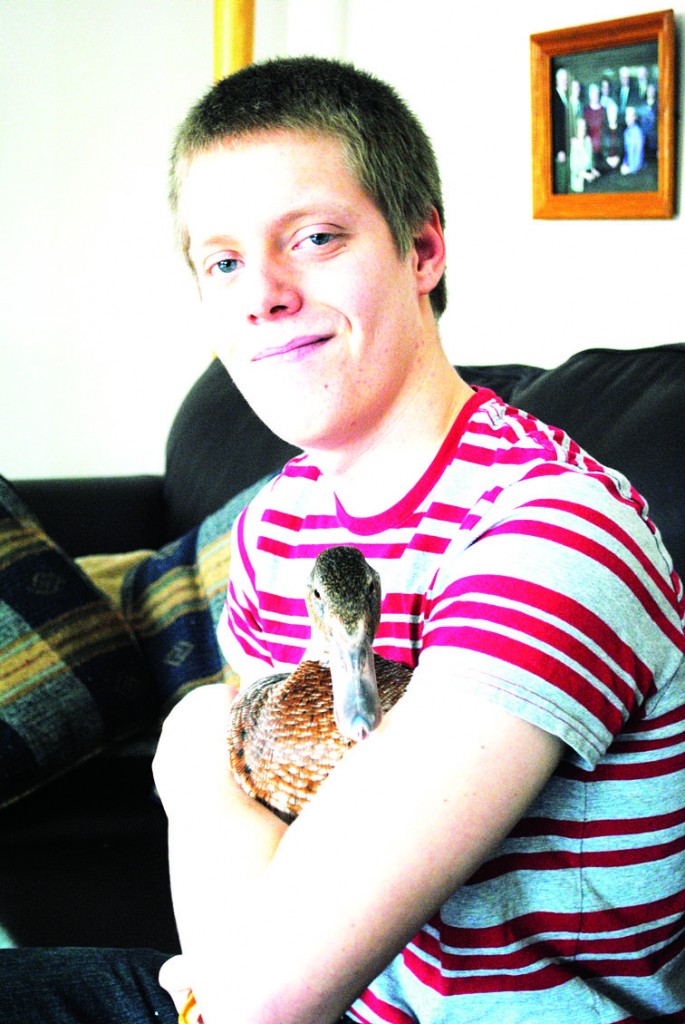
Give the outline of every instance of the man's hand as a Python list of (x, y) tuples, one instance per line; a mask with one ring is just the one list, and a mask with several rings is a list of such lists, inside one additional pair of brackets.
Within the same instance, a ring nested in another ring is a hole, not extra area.
[(179, 1014), (179, 1024), (199, 1024), (203, 1024), (201, 1015), (190, 986), (185, 958), (180, 954), (165, 962), (160, 970), (159, 977), (160, 986), (169, 993)]

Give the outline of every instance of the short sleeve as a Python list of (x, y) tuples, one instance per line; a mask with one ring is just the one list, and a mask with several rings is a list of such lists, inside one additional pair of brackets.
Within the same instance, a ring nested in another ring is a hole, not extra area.
[(418, 685), (435, 673), (455, 673), (472, 684), (487, 688), (489, 696), (513, 712), (560, 737), (587, 764), (594, 765), (654, 686), (660, 686), (674, 674), (682, 658), (682, 625), (668, 565), (650, 523), (641, 516), (628, 490), (620, 494), (621, 483), (583, 473), (553, 470), (541, 479), (520, 481), (498, 500), (464, 550), (455, 542), (443, 560), (428, 601), (421, 656), (414, 682)]

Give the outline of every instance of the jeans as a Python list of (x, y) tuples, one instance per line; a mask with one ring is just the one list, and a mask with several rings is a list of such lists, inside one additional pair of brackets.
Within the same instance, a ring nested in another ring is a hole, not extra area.
[[(170, 997), (159, 985), (157, 979), (160, 966), (170, 955), (147, 949), (35, 948), (0, 949), (0, 1021), (4, 1024), (177, 1024), (178, 1014)], [(355, 1024), (349, 1017), (344, 1016), (339, 1024)]]
[(64, 948), (51, 949), (0, 949), (0, 1020), (5, 1024), (177, 1024), (178, 1015), (170, 996), (158, 985), (157, 976), (161, 965), (171, 955), (144, 949), (125, 950), (119, 949)]

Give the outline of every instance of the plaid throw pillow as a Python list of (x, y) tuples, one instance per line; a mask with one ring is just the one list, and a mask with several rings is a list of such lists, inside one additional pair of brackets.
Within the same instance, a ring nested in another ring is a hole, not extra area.
[(64, 552), (51, 542), (9, 483), (0, 476), (0, 806), (7, 805), (120, 739), (144, 729), (157, 718), (157, 701), (150, 672), (128, 623), (112, 603)]
[(230, 531), (238, 515), (271, 477), (267, 477), (236, 496), (192, 531), (144, 560), (128, 573), (121, 594), (122, 608), (148, 660), (155, 683), (157, 700), (164, 715), (190, 689), (210, 683), (231, 681), (237, 686), (237, 680), (221, 655), (216, 636), (216, 629), (225, 598), (230, 560)]

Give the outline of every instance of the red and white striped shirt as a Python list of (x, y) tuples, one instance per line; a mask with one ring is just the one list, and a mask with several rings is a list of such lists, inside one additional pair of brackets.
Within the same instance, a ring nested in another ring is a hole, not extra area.
[(369, 1024), (496, 1020), (509, 1024), (560, 1021), (571, 1024), (685, 1020), (685, 654), (683, 590), (642, 499), (619, 473), (599, 465), (564, 433), (506, 405), (483, 388), (465, 406), (430, 466), (409, 493), (391, 509), (367, 520), (349, 516), (309, 457), (297, 457), (259, 494), (235, 526), (227, 604), (218, 632), (228, 661), (239, 674), (255, 677), (255, 660), (281, 671), (299, 663), (311, 635), (304, 600), (306, 577), (318, 552), (336, 543), (356, 544), (379, 572), (383, 586), (382, 615), (374, 650), (414, 667), (413, 688), (438, 673), (464, 680), (515, 714), (560, 737), (568, 748), (560, 767), (524, 819), (470, 881), (455, 894), (354, 1005), (350, 1015)]

